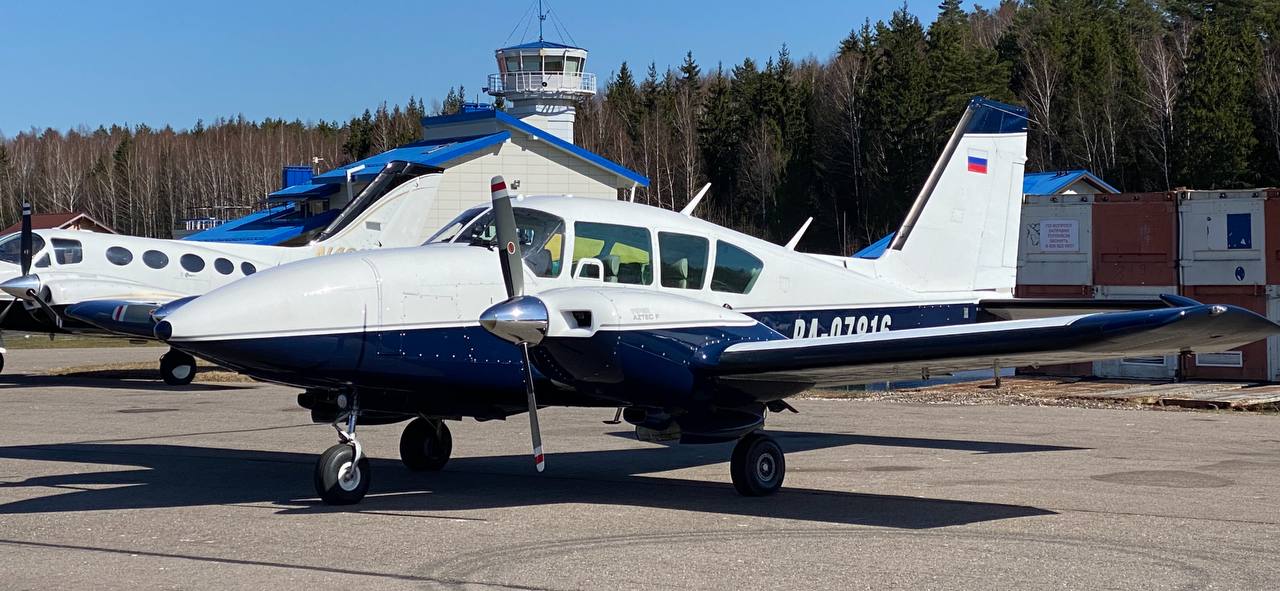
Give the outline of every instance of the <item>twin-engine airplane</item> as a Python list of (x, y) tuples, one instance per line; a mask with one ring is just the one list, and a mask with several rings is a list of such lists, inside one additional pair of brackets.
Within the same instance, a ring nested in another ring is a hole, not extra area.
[(370, 464), (355, 434), (357, 422), (381, 424), (413, 419), (401, 435), (400, 458), (412, 470), (441, 470), (453, 448), (445, 419), (500, 419), (528, 411), (537, 470), (545, 466), (536, 413), (543, 406), (617, 407), (642, 439), (700, 443), (737, 441), (729, 463), (733, 485), (743, 495), (767, 495), (779, 489), (785, 476), (784, 452), (762, 429), (767, 411), (793, 410), (784, 399), (813, 387), (938, 376), (961, 370), (1197, 351), (1226, 350), (1280, 331), (1279, 326), (1247, 310), (1169, 296), (1146, 309), (1100, 312), (1069, 302), (1012, 301), (1026, 135), (1025, 110), (982, 99), (973, 99), (886, 254), (875, 260), (809, 256), (679, 213), (641, 205), (553, 196), (512, 199), (501, 176), (492, 180), (492, 209), (468, 211), (423, 247), (343, 254), (282, 266), (157, 311), (156, 335), (170, 345), (262, 379), (306, 388), (299, 400), (317, 422), (333, 423), (341, 441), (321, 455), (314, 474), (317, 493), (326, 503), (357, 503), (370, 487)]
[[(422, 223), (433, 204), (441, 174), (438, 168), (399, 161), (390, 162), (313, 242), (307, 246), (284, 247), (168, 240), (66, 230), (31, 230), (30, 208), (24, 205), (22, 231), (0, 240), (0, 289), (15, 299), (1, 303), (0, 328), (30, 332), (77, 332), (154, 339), (153, 310), (170, 301), (192, 297), (270, 267), (323, 254), (382, 247), (420, 245), (432, 231)], [(195, 376), (195, 359), (186, 352), (171, 350), (160, 358), (161, 376), (167, 384), (189, 384)]]

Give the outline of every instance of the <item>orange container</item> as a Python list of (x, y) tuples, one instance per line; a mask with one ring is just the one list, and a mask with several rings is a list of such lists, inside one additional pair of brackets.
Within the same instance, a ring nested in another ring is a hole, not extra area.
[[(1270, 379), (1268, 364), (1268, 345), (1266, 340), (1261, 340), (1224, 353), (1196, 353), (1184, 355), (1181, 361), (1184, 376), (1189, 379), (1232, 380), (1262, 381)], [(1267, 316), (1268, 299), (1266, 287), (1259, 285), (1243, 285), (1233, 286), (1213, 285), (1203, 286), (1183, 286), (1181, 294), (1206, 304), (1222, 304), (1233, 305), (1248, 309)]]
[(1096, 195), (1092, 211), (1093, 267), (1093, 284), (1106, 286), (1165, 286), (1177, 284), (1177, 208), (1173, 193), (1125, 193), (1112, 195)]

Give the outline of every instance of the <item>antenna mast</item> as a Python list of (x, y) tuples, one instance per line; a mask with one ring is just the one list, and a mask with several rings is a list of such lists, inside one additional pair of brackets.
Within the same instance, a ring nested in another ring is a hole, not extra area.
[(546, 15), (542, 9), (542, 0), (538, 0), (538, 8), (539, 30), (539, 42), (542, 42), (544, 40), (543, 35), (543, 24), (546, 19)]

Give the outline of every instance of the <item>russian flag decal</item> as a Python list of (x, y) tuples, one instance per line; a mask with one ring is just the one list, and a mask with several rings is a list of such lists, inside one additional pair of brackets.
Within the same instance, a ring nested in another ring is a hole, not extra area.
[(982, 174), (986, 174), (988, 170), (988, 161), (986, 152), (971, 150), (968, 155), (967, 171)]

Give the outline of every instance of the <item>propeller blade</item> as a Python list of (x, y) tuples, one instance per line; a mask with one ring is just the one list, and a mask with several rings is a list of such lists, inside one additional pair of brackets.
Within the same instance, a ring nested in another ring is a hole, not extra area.
[(4, 320), (7, 316), (13, 307), (19, 300), (15, 298), (4, 308), (3, 312), (0, 312), (0, 325), (2, 325)]
[(523, 356), (529, 417), (533, 450), (533, 457), (536, 469), (540, 473), (545, 470), (545, 458), (542, 446), (539, 423), (537, 412), (537, 404), (530, 359), (528, 343), (522, 343), (521, 348)]
[(514, 215), (510, 201), (510, 193), (503, 177), (499, 175), (492, 178), (491, 183), (492, 200), (495, 217), (496, 240), (499, 247), (499, 254), (508, 298), (524, 295), (522, 258), (519, 233), (514, 219)]
[(33, 246), (32, 235), (32, 210), (30, 202), (24, 202), (22, 210), (21, 223), (20, 250), (20, 259), (22, 275), (27, 275), (30, 271), (33, 254), (32, 250)]

